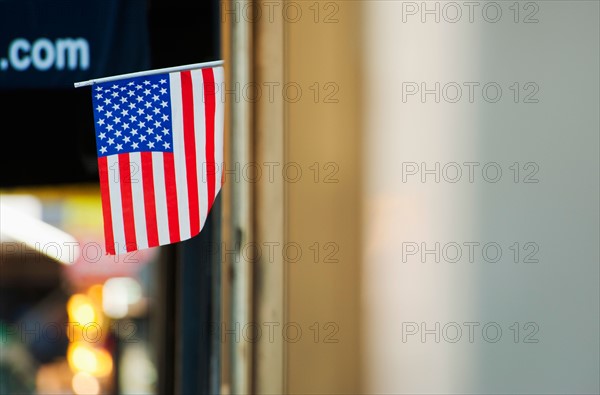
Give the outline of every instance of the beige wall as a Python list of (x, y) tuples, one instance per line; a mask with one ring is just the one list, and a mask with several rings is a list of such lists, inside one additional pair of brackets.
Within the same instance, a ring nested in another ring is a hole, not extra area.
[[(335, 8), (324, 9), (324, 2), (319, 5), (321, 13), (316, 24), (308, 2), (303, 3), (303, 17), (298, 23), (289, 23), (286, 57), (287, 81), (299, 84), (303, 90), (301, 101), (287, 104), (287, 161), (299, 163), (304, 173), (300, 182), (287, 184), (287, 221), (288, 241), (298, 243), (304, 248), (302, 261), (288, 265), (288, 319), (306, 329), (316, 321), (321, 327), (320, 339), (315, 343), (307, 329), (301, 342), (288, 345), (288, 393), (351, 393), (359, 391), (361, 364), (359, 341), (360, 260), (361, 212), (359, 197), (362, 165), (360, 151), (360, 62), (359, 27), (360, 3), (350, 1), (330, 3), (338, 7), (333, 23), (323, 23), (325, 12), (333, 12)], [(336, 263), (324, 262), (324, 254), (334, 251), (332, 246), (339, 247)], [(321, 255), (317, 264), (308, 246), (319, 242)], [(324, 334), (338, 328), (339, 332), (334, 337), (339, 343), (325, 343)], [(315, 162), (320, 165), (319, 182), (314, 182), (314, 172), (308, 168)], [(315, 104), (314, 91), (308, 90), (315, 82), (319, 83), (319, 96)], [(333, 177), (338, 183), (326, 183), (324, 177), (339, 168)], [(326, 102), (326, 95), (339, 88), (338, 93), (328, 98), (338, 102)], [(333, 323), (326, 332), (324, 325), (329, 322)], [(333, 243), (325, 250), (326, 243)]]

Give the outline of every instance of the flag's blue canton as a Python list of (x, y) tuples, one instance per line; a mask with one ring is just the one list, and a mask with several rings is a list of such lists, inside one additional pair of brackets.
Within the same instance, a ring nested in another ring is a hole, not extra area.
[(123, 153), (151, 151), (156, 152), (173, 152), (172, 128), (170, 94), (169, 78), (168, 74), (154, 75), (127, 79), (94, 85), (92, 92), (98, 156), (105, 156)]

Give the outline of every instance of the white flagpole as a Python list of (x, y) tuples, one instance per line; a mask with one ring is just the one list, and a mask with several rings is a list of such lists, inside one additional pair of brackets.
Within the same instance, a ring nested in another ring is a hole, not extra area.
[(193, 69), (214, 67), (223, 65), (224, 61), (219, 59), (218, 61), (206, 62), (173, 67), (137, 72), (107, 77), (74, 83), (74, 87), (77, 88), (85, 86), (127, 78), (131, 78), (144, 76), (157, 74), (174, 72)]

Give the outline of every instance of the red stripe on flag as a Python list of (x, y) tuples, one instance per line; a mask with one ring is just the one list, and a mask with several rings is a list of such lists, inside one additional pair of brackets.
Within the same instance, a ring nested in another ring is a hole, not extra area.
[(171, 244), (180, 241), (179, 218), (179, 213), (177, 199), (177, 192), (175, 170), (174, 157), (173, 153), (165, 152), (163, 155), (165, 182), (165, 186), (167, 205), (168, 221), (170, 238)]
[(142, 177), (144, 197), (145, 213), (147, 233), (148, 243), (148, 247), (153, 247), (159, 245), (157, 226), (156, 208), (153, 171), (152, 164), (152, 152), (141, 152)]
[(113, 229), (111, 213), (110, 196), (108, 181), (108, 172), (107, 157), (102, 156), (98, 158), (98, 162), (100, 183), (100, 187), (102, 206), (104, 227), (105, 241), (107, 253), (111, 255), (115, 255), (115, 250)]
[(131, 176), (130, 167), (129, 154), (122, 154), (118, 156), (119, 168), (121, 197), (123, 214), (123, 221), (125, 237), (126, 249), (127, 252), (137, 250), (137, 246), (135, 230), (134, 213), (132, 194)]
[(192, 77), (190, 71), (183, 71), (181, 75), (182, 104), (183, 118), (183, 128), (185, 152), (186, 170), (190, 223), (190, 233), (192, 237), (200, 232), (200, 223), (197, 170), (196, 161), (195, 138), (193, 95)]
[(204, 88), (205, 114), (206, 130), (206, 152), (207, 174), (208, 206), (209, 212), (215, 199), (215, 182), (216, 172), (214, 148), (215, 111), (215, 89), (213, 69), (211, 68), (202, 69)]

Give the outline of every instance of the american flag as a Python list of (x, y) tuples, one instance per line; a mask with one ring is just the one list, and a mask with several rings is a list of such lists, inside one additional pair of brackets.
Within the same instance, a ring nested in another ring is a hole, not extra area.
[(201, 231), (215, 198), (220, 190), (223, 156), (223, 138), (224, 104), (217, 93), (225, 75), (222, 67), (205, 68), (134, 77), (95, 84), (92, 91), (106, 251), (111, 255), (173, 243), (193, 237)]

